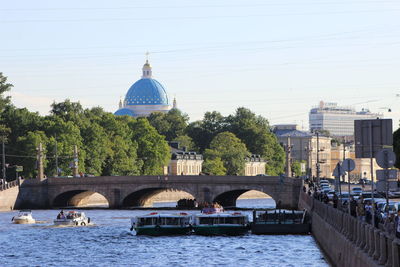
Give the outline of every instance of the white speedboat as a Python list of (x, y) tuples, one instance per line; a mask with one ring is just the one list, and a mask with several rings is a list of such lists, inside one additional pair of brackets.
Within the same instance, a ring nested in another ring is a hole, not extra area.
[(86, 217), (86, 215), (82, 212), (73, 211), (69, 211), (65, 216), (64, 212), (60, 212), (57, 217), (58, 218), (54, 220), (54, 225), (61, 226), (85, 226), (89, 224), (90, 222), (90, 218)]
[(34, 218), (33, 219), (31, 210), (21, 210), (18, 215), (13, 217), (12, 220), (13, 223), (18, 224), (32, 224), (36, 222)]

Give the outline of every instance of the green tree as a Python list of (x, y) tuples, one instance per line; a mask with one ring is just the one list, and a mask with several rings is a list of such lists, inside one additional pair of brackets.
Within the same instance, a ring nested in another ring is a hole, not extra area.
[(4, 93), (10, 91), (13, 86), (12, 84), (8, 83), (7, 82), (7, 77), (2, 75), (4, 74), (1, 71), (0, 74), (0, 113), (1, 111), (2, 113), (6, 106), (10, 105), (10, 101), (11, 97), (9, 96), (4, 96)]
[(248, 152), (244, 143), (232, 133), (228, 132), (222, 132), (215, 137), (210, 144), (210, 149), (206, 149), (204, 155), (205, 159), (214, 160), (218, 158), (222, 161), (227, 175), (241, 175), (244, 173), (245, 161), (246, 157), (250, 156), (250, 153)]
[[(28, 131), (24, 136), (19, 137), (17, 141), (20, 148), (24, 155), (23, 157), (19, 158), (19, 165), (22, 165), (24, 168), (22, 175), (26, 177), (33, 178), (37, 177), (37, 148), (41, 142), (44, 150), (44, 154), (46, 154), (46, 147), (49, 141), (47, 137), (43, 131), (36, 131), (32, 132)], [(45, 157), (43, 163), (44, 167), (46, 168), (48, 161)]]
[(301, 165), (306, 163), (304, 162), (306, 161), (293, 161), (291, 165), (291, 169), (293, 173), (293, 175), (300, 176), (305, 174), (305, 173), (301, 171)]
[(97, 175), (101, 175), (103, 171), (103, 164), (106, 159), (112, 152), (112, 146), (109, 137), (104, 129), (100, 125), (95, 122), (93, 122), (85, 127), (81, 128), (81, 134), (83, 146), (82, 148), (86, 151), (85, 164), (87, 173)]
[(227, 125), (226, 126), (227, 130), (233, 133), (245, 143), (249, 151), (254, 154), (258, 154), (266, 160), (267, 160), (267, 173), (271, 175), (277, 175), (283, 172), (285, 160), (285, 154), (276, 137), (271, 131), (268, 121), (261, 116), (257, 116), (248, 109), (242, 107), (237, 109), (235, 114), (227, 117), (226, 121)]
[(206, 159), (203, 164), (202, 167), (204, 172), (211, 175), (226, 175), (226, 169), (224, 166), (222, 159), (220, 157), (216, 157), (213, 159)]
[(50, 114), (51, 114), (60, 118), (64, 120), (65, 121), (70, 121), (74, 122), (77, 126), (82, 127), (85, 123), (89, 123), (84, 115), (84, 110), (79, 102), (71, 102), (68, 98), (64, 101), (59, 103), (55, 103), (55, 101), (51, 106), (52, 110), (51, 108)]
[(153, 113), (147, 118), (151, 125), (156, 128), (159, 134), (164, 135), (167, 141), (171, 141), (175, 138), (179, 136), (183, 135), (188, 123), (189, 117), (178, 109), (171, 109), (168, 113), (164, 113), (158, 112)]
[[(42, 130), (43, 123), (44, 119), (36, 112), (31, 112), (25, 108), (16, 108), (12, 106), (7, 106), (4, 111), (1, 115), (2, 123), (4, 125), (11, 130), (9, 137), (9, 141), (11, 146), (15, 144), (18, 137), (25, 135), (29, 131), (35, 131)], [(14, 153), (18, 151), (12, 151)]]
[(209, 147), (211, 142), (216, 135), (224, 131), (226, 127), (225, 119), (217, 110), (212, 112), (206, 112), (204, 116), (203, 120), (194, 122), (188, 125), (186, 130), (187, 134), (191, 137), (197, 148), (202, 152)]
[(61, 118), (57, 116), (49, 116), (45, 118), (44, 125), (44, 129), (47, 137), (50, 137), (47, 147), (47, 156), (49, 162), (46, 169), (46, 174), (51, 175), (56, 174), (55, 151), (56, 142), (57, 140), (57, 145), (58, 167), (62, 170), (60, 175), (72, 175), (72, 171), (71, 167), (73, 162), (73, 154), (74, 146), (76, 145), (78, 149), (79, 171), (85, 173), (85, 162), (86, 152), (83, 147), (83, 141), (79, 127), (71, 121), (65, 121)]
[(141, 174), (148, 175), (156, 175), (163, 174), (163, 168), (168, 165), (170, 158), (170, 149), (168, 145), (163, 136), (159, 134), (155, 128), (150, 125), (149, 121), (145, 118), (138, 118), (136, 121), (128, 123), (133, 132), (132, 141), (136, 142), (138, 146), (138, 161), (143, 165)]
[[(105, 113), (100, 116), (95, 115), (97, 123), (102, 127), (108, 139), (104, 139), (104, 149), (106, 153), (101, 160), (103, 161), (101, 175), (135, 175), (139, 174), (143, 164), (143, 162), (139, 160), (137, 155), (138, 151), (138, 144), (133, 139), (133, 131), (130, 126), (130, 124), (136, 123), (136, 120), (127, 116), (115, 116), (109, 113)], [(97, 112), (100, 110), (95, 110), (93, 111)]]
[(193, 140), (187, 135), (182, 135), (177, 137), (172, 141), (179, 142), (179, 146), (182, 148), (183, 147), (187, 147), (185, 148), (189, 151), (196, 150)]

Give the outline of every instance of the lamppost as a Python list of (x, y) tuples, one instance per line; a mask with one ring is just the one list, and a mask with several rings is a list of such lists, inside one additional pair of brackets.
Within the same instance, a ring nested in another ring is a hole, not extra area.
[(311, 143), (311, 139), (308, 143), (308, 144), (304, 149), (305, 153), (306, 151), (307, 165), (306, 174), (309, 180), (310, 179), (311, 181), (312, 173), (311, 169), (312, 165), (311, 152), (312, 152)]
[(319, 147), (319, 133), (318, 131), (316, 132), (317, 138), (317, 166), (316, 164), (317, 172), (317, 181), (321, 180), (320, 179), (320, 168), (319, 153), (320, 152)]
[(6, 136), (2, 135), (2, 176), (3, 182), (1, 183), (6, 184), (6, 171), (5, 154), (5, 137)]
[(286, 154), (286, 171), (285, 173), (286, 177), (291, 177), (291, 151), (293, 147), (293, 145), (291, 145), (290, 136), (289, 136), (287, 140), (287, 144), (284, 147)]

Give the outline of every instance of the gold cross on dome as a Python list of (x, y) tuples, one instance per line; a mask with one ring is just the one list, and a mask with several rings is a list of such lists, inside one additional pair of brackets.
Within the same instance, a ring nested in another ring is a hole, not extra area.
[(148, 61), (148, 57), (150, 53), (148, 51), (145, 53), (146, 57), (146, 61)]

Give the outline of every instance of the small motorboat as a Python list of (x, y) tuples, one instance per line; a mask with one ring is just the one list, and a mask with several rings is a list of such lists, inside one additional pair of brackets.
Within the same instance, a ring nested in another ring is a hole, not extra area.
[(17, 215), (12, 218), (12, 222), (16, 224), (32, 224), (36, 222), (36, 220), (32, 217), (32, 213), (31, 210), (21, 210), (18, 215)]
[(131, 219), (131, 231), (134, 230), (136, 231), (136, 235), (148, 235), (152, 236), (173, 235), (185, 235), (191, 232), (191, 217), (188, 213), (168, 214), (160, 214), (156, 212), (151, 213), (146, 215), (141, 216), (137, 216)]
[(54, 220), (54, 225), (61, 226), (85, 226), (89, 224), (90, 222), (90, 218), (86, 217), (85, 213), (84, 212), (70, 211), (65, 215), (63, 211), (62, 211), (58, 214), (57, 219)]
[(233, 236), (238, 235), (243, 235), (249, 232), (249, 224), (248, 215), (243, 214), (239, 212), (230, 213), (226, 212), (213, 212), (215, 213), (207, 212), (202, 212), (204, 213), (194, 215), (193, 222), (193, 229), (195, 234), (208, 236), (213, 235), (229, 235)]

